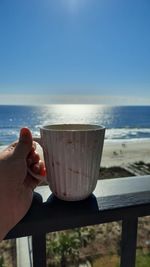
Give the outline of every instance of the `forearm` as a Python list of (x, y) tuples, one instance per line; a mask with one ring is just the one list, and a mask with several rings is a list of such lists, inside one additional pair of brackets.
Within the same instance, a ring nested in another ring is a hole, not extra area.
[(0, 192), (0, 241), (4, 239), (4, 238), (11, 228), (10, 222), (11, 224), (11, 219), (9, 215), (11, 214), (12, 207), (11, 206), (11, 201), (8, 201), (8, 194), (9, 196), (7, 189), (6, 191), (1, 183)]
[(0, 190), (1, 188), (0, 199), (0, 240), (1, 242), (13, 226), (11, 228), (11, 216), (12, 218), (11, 212), (12, 210), (11, 201), (9, 201), (4, 197), (8, 195), (6, 191), (5, 190), (5, 194), (3, 194), (4, 190), (1, 186)]

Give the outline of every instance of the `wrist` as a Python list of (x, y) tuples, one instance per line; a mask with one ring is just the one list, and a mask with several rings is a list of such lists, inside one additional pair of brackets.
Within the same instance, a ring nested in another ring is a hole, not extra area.
[(6, 209), (5, 209), (3, 204), (3, 209), (0, 204), (0, 215), (1, 213), (0, 222), (0, 241), (4, 239), (4, 238), (10, 230), (11, 228), (10, 222), (11, 222), (9, 214), (11, 213)]
[(3, 240), (9, 231), (9, 229), (5, 226), (3, 221), (2, 220), (1, 218), (0, 223), (0, 242)]

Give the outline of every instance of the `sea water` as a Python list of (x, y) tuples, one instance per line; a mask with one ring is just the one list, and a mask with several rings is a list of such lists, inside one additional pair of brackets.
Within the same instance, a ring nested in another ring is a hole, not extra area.
[(0, 105), (0, 146), (8, 145), (9, 144), (17, 139), (18, 139), (20, 128), (25, 127), (29, 127), (31, 130), (34, 136), (39, 136), (40, 132), (39, 130), (42, 125), (50, 124), (69, 123), (82, 123), (95, 124), (102, 125), (106, 127), (106, 132), (105, 139), (109, 141), (129, 140), (133, 140), (150, 139), (150, 106), (115, 106), (93, 105), (75, 105), (70, 104), (68, 105), (54, 105), (32, 106), (12, 106)]

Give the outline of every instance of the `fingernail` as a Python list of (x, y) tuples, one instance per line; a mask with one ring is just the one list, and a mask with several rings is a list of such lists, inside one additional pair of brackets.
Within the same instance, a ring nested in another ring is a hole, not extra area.
[(23, 138), (29, 135), (29, 132), (28, 128), (22, 128), (20, 132), (20, 137)]
[(32, 139), (32, 136), (28, 128), (22, 128), (20, 131), (20, 137), (19, 138), (20, 142), (23, 142), (25, 144), (29, 144)]
[(44, 166), (44, 168), (40, 170), (40, 175), (44, 177), (46, 176), (46, 168)]

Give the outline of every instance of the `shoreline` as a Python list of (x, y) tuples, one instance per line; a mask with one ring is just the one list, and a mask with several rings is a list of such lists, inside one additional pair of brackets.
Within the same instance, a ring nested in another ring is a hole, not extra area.
[[(116, 139), (118, 140), (114, 139), (110, 140), (106, 139), (105, 138), (104, 143), (102, 155), (100, 167), (111, 167), (118, 166), (122, 167), (127, 166), (130, 164), (138, 162), (150, 163), (150, 139)], [(8, 146), (0, 146), (0, 151), (1, 151)]]

